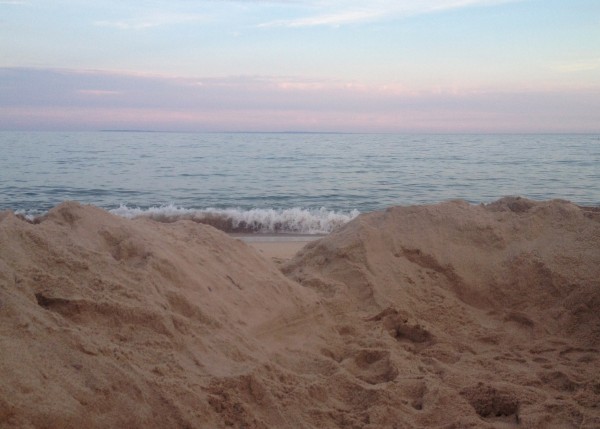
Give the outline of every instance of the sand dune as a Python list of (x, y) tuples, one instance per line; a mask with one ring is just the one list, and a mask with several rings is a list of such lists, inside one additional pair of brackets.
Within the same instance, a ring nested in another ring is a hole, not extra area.
[(363, 215), (328, 236), (306, 245), (292, 260), (280, 265), (250, 246), (211, 227), (187, 221), (165, 224), (146, 219), (126, 220), (91, 206), (68, 203), (56, 207), (39, 224), (30, 224), (5, 211), (0, 217), (0, 427), (231, 427), (242, 428), (577, 427), (600, 428), (600, 213), (561, 201), (539, 202), (508, 198), (483, 207), (453, 202), (430, 206), (399, 207)]

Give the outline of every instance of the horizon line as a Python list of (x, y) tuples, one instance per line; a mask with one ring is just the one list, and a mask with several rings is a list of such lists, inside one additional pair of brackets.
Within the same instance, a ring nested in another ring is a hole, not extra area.
[(436, 131), (398, 131), (394, 132), (384, 131), (341, 131), (289, 130), (278, 131), (250, 130), (237, 130), (233, 131), (223, 130), (204, 131), (200, 130), (168, 130), (136, 129), (98, 129), (87, 130), (29, 129), (0, 129), (0, 132), (7, 133), (13, 132), (54, 133), (92, 133), (96, 132), (103, 133), (144, 133), (197, 134), (285, 134), (292, 135), (296, 134), (351, 135), (600, 135), (600, 131), (509, 131), (461, 131), (463, 132), (451, 131), (444, 132)]

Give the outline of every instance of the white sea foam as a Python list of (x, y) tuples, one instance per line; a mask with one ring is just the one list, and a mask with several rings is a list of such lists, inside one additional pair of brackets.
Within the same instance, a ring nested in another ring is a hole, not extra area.
[(171, 205), (166, 205), (144, 209), (121, 205), (120, 207), (109, 211), (112, 213), (126, 218), (147, 217), (160, 221), (169, 222), (184, 219), (210, 224), (228, 232), (292, 233), (305, 234), (321, 234), (333, 231), (354, 218), (360, 213), (356, 210), (346, 212), (332, 211), (324, 208), (314, 209), (291, 208), (287, 209), (256, 209), (244, 210), (235, 208), (227, 209), (208, 208), (204, 209), (188, 209)]
[(35, 219), (39, 217), (44, 215), (46, 213), (45, 211), (35, 210), (28, 210), (20, 209), (14, 211), (15, 215), (20, 216), (31, 222), (35, 221)]

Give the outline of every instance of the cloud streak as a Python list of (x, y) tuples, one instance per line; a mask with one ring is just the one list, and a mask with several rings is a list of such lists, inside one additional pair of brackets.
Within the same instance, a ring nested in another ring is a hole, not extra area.
[(153, 28), (188, 23), (199, 22), (207, 19), (205, 15), (199, 14), (175, 13), (155, 13), (139, 17), (121, 20), (105, 20), (95, 21), (94, 25), (101, 27), (110, 27), (122, 30), (141, 30)]
[(586, 60), (576, 61), (554, 65), (552, 69), (561, 73), (576, 73), (581, 72), (592, 71), (600, 69), (600, 58), (595, 58)]
[(370, 2), (344, 1), (318, 1), (312, 4), (315, 14), (306, 17), (290, 19), (284, 19), (261, 23), (258, 27), (287, 27), (292, 28), (322, 26), (329, 26), (338, 27), (342, 25), (370, 22), (381, 19), (389, 19), (407, 16), (439, 12), (447, 10), (479, 6), (489, 6), (523, 0), (387, 0), (374, 0)]
[(375, 20), (385, 15), (384, 11), (372, 10), (350, 10), (330, 14), (320, 15), (297, 19), (287, 20), (279, 20), (260, 24), (259, 27), (285, 27), (294, 28), (320, 26), (330, 26), (337, 27), (344, 25)]

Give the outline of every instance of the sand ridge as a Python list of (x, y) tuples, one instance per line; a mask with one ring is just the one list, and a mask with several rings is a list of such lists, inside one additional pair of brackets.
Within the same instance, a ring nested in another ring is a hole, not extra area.
[(146, 219), (126, 220), (91, 206), (68, 202), (56, 207), (38, 224), (27, 223), (8, 212), (0, 213), (0, 408), (0, 427), (238, 427), (253, 428), (556, 427), (600, 427), (600, 418), (600, 218), (599, 213), (561, 201), (535, 202), (518, 198), (506, 198), (489, 205), (475, 206), (459, 201), (427, 206), (398, 207), (362, 215), (336, 232), (306, 245), (290, 262), (274, 261), (250, 246), (212, 228), (189, 221), (164, 224)]

